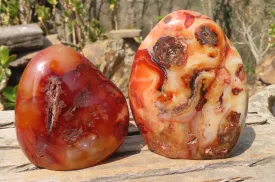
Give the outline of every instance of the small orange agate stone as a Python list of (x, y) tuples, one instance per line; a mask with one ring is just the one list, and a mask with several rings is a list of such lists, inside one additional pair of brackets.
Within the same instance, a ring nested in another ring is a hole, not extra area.
[(84, 168), (97, 164), (112, 154), (122, 143), (128, 132), (129, 119), (127, 103), (124, 97), (117, 87), (110, 81), (103, 76), (90, 61), (80, 54), (72, 49), (62, 45), (55, 45), (39, 52), (30, 62), (26, 68), (19, 83), (18, 92), (15, 109), (15, 122), (17, 138), (21, 148), (30, 161), (36, 166), (54, 170), (68, 170)]

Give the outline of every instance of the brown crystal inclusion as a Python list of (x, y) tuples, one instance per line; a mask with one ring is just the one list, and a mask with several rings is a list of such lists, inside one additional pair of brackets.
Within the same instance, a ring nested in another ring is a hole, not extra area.
[(228, 152), (228, 149), (227, 148), (219, 147), (213, 147), (209, 146), (205, 148), (205, 152), (206, 158), (224, 158)]
[(218, 42), (218, 38), (217, 34), (213, 31), (207, 26), (202, 26), (202, 28), (201, 26), (197, 32), (196, 30), (195, 36), (197, 40), (198, 40), (201, 45), (203, 45), (207, 44), (214, 47), (215, 46), (217, 46)]
[(238, 77), (242, 82), (245, 78), (245, 75), (244, 68), (242, 64), (239, 64), (235, 74), (237, 78)]
[(59, 115), (60, 114), (63, 107), (65, 107), (65, 103), (64, 102), (60, 100), (60, 96), (62, 93), (61, 82), (58, 77), (54, 76), (53, 76), (48, 79), (48, 83), (45, 88), (46, 100), (47, 105), (46, 106), (46, 112), (47, 114), (46, 119), (46, 123), (48, 132), (51, 132), (52, 129), (55, 125)]
[(241, 114), (235, 111), (231, 111), (227, 117), (226, 118), (226, 119), (228, 122), (223, 128), (221, 132), (220, 132), (218, 136), (218, 140), (219, 146), (212, 145), (208, 146), (204, 149), (204, 153), (203, 155), (207, 158), (211, 159), (212, 158), (224, 158), (232, 148), (237, 141), (238, 137), (239, 139), (240, 131), (240, 126), (238, 125), (240, 118)]
[(241, 114), (237, 112), (233, 111), (231, 111), (227, 118), (227, 120), (231, 123), (238, 124)]
[(61, 135), (62, 140), (67, 144), (72, 144), (79, 140), (81, 138), (82, 138), (83, 133), (83, 129), (82, 128), (78, 129), (79, 128), (74, 128), (72, 129), (68, 129), (63, 131)]
[(242, 91), (244, 90), (241, 88), (234, 88), (233, 87), (232, 92), (233, 95), (237, 95)]
[[(219, 134), (219, 143), (223, 144), (228, 143), (235, 143), (234, 140), (237, 139), (240, 132), (239, 120), (240, 120), (241, 113), (235, 112), (236, 111), (231, 111), (227, 117), (228, 124), (224, 127), (223, 131)], [(233, 132), (233, 136), (232, 134)]]
[(159, 39), (154, 47), (154, 51), (156, 60), (162, 65), (166, 68), (170, 68), (173, 65), (180, 66), (185, 64), (187, 57), (187, 45), (185, 42), (184, 38), (167, 36), (168, 37), (162, 37)]

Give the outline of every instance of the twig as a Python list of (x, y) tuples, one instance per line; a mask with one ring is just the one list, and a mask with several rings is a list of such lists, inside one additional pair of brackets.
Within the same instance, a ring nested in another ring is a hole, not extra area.
[(244, 42), (231, 42), (235, 45), (238, 44), (243, 45), (244, 44), (248, 44)]
[(260, 48), (260, 52), (262, 52), (263, 48), (264, 38), (265, 38), (264, 29), (266, 27), (262, 26), (261, 31), (261, 36), (259, 50)]
[(254, 40), (258, 38), (259, 37), (261, 36), (259, 35), (257, 35), (253, 37), (252, 40)]
[(75, 24), (73, 20), (72, 23), (72, 34), (73, 40), (73, 44), (76, 45), (76, 41), (75, 28)]
[(249, 25), (247, 29), (250, 31), (251, 31), (251, 29), (257, 21), (258, 21), (259, 17), (257, 14), (255, 19), (254, 17), (254, 21)]
[(62, 44), (66, 45), (77, 48), (77, 49), (81, 49), (80, 48), (79, 46), (72, 43), (71, 42), (61, 41)]
[[(266, 53), (267, 53), (271, 46), (271, 44), (266, 44), (268, 45), (264, 48), (266, 37), (267, 28), (265, 24), (262, 25), (260, 34), (255, 36), (253, 34), (253, 28), (258, 21), (259, 23), (259, 13), (256, 14), (256, 18), (250, 23), (245, 20), (243, 16), (241, 16), (239, 12), (242, 12), (241, 7), (237, 8), (235, 8), (235, 10), (236, 16), (239, 21), (241, 25), (242, 26), (238, 29), (235, 30), (240, 33), (244, 38), (244, 42), (236, 42), (233, 44), (247, 44), (249, 47), (252, 54), (255, 59), (258, 65), (263, 58)], [(258, 42), (259, 39), (259, 44), (255, 44)]]
[(7, 77), (6, 71), (3, 67), (1, 70), (2, 74), (2, 79), (0, 83), (0, 94), (2, 92), (7, 85), (8, 79), (8, 75)]
[(268, 44), (264, 51), (262, 52), (261, 56), (263, 57), (267, 52), (270, 48), (271, 46), (271, 44)]

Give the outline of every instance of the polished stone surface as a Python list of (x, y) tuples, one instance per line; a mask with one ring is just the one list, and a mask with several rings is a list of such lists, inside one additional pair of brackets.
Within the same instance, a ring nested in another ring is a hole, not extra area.
[(132, 70), (129, 86), (129, 98), (134, 118), (141, 133), (150, 150), (158, 154), (171, 158), (204, 159), (224, 158), (228, 155), (237, 142), (243, 128), (247, 111), (248, 98), (245, 73), (241, 57), (217, 24), (204, 15), (191, 11), (178, 10), (168, 15), (160, 22), (156, 25), (140, 46), (136, 54)]
[(19, 83), (15, 111), (15, 123), (18, 141), (22, 150), (31, 162), (37, 166), (54, 170), (70, 170), (88, 167), (97, 164), (112, 154), (122, 143), (127, 134), (129, 122), (129, 115), (126, 100), (117, 87), (102, 75), (90, 61), (80, 54), (72, 49), (62, 45), (55, 45), (40, 52), (31, 60), (24, 72)]

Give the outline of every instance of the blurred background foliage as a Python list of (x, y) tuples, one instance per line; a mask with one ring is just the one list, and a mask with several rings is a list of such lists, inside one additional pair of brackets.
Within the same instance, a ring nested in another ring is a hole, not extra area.
[[(269, 55), (274, 55), (275, 39), (275, 0), (0, 0), (0, 26), (8, 26), (33, 23), (38, 23), (45, 35), (54, 34), (58, 34), (58, 39), (64, 44), (70, 46), (79, 51), (82, 51), (86, 44), (106, 39), (106, 33), (112, 30), (127, 29), (141, 29), (141, 39), (135, 39), (137, 43), (141, 42), (155, 25), (169, 13), (181, 9), (187, 9), (200, 12), (208, 16), (220, 25), (228, 37), (238, 50), (242, 57), (248, 77), (248, 84), (255, 84), (258, 79), (257, 68)], [(14, 103), (16, 88), (9, 88), (6, 84), (10, 74), (8, 63), (15, 59), (15, 55), (8, 55), (6, 47), (1, 47), (0, 82), (3, 87), (0, 87), (1, 96), (0, 100), (5, 100), (1, 103), (8, 103), (8, 107)]]
[[(90, 1), (89, 6), (85, 6), (89, 3), (84, 0), (0, 0), (0, 26), (7, 26), (21, 24), (35, 23), (39, 23), (45, 34), (49, 34), (57, 32), (59, 36), (63, 43), (74, 47), (80, 50), (84, 47), (87, 41), (91, 41), (93, 42), (100, 38), (103, 31), (102, 27), (100, 27), (98, 19), (91, 17), (89, 13), (93, 5), (96, 4), (94, 1)], [(117, 0), (109, 0), (105, 2), (109, 4), (110, 13), (117, 12)]]
[(8, 80), (11, 75), (11, 71), (9, 68), (9, 63), (15, 60), (16, 59), (16, 55), (12, 54), (11, 56), (9, 50), (6, 46), (1, 46), (0, 49), (0, 93), (2, 93), (0, 98), (1, 98), (3, 106), (6, 108), (12, 108), (14, 107), (16, 95), (17, 87), (7, 87)]
[[(140, 28), (144, 37), (156, 23), (160, 21), (164, 16), (173, 11), (179, 9), (189, 9), (201, 12), (220, 24), (226, 34), (237, 46), (248, 47), (248, 51), (252, 55), (244, 57), (253, 57), (248, 62), (252, 62), (255, 66), (261, 61), (266, 53), (274, 43), (275, 31), (274, 15), (275, 7), (275, 0), (0, 0), (0, 25), (5, 26), (30, 23), (39, 23), (45, 34), (49, 34), (57, 32), (62, 43), (74, 47), (78, 50), (82, 50), (86, 42), (92, 42), (101, 39), (105, 28), (107, 31), (125, 28)], [(269, 48), (264, 47), (262, 42), (269, 42)]]

